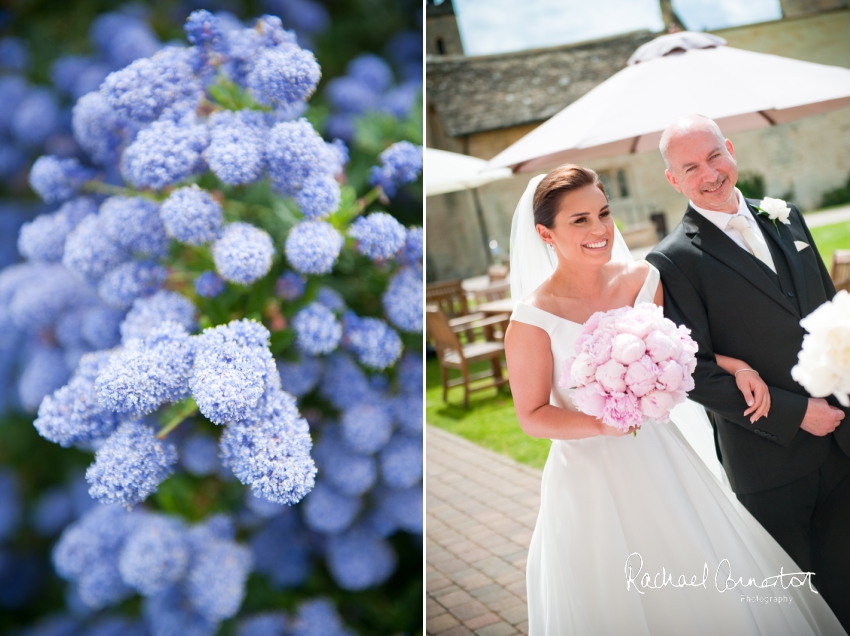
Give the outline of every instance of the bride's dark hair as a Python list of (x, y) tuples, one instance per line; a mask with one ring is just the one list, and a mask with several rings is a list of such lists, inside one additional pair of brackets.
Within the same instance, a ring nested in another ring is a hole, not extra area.
[(594, 170), (573, 164), (565, 164), (554, 169), (541, 180), (536, 189), (533, 200), (534, 222), (552, 229), (559, 207), (563, 195), (586, 186), (593, 185), (597, 187), (607, 196), (604, 185)]

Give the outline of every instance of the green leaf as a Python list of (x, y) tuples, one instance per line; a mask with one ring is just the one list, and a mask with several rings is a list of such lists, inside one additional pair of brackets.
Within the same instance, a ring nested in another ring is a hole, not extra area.
[(275, 332), (271, 334), (270, 345), (270, 349), (274, 355), (278, 355), (291, 347), (294, 341), (296, 334), (294, 329), (288, 326), (286, 329)]

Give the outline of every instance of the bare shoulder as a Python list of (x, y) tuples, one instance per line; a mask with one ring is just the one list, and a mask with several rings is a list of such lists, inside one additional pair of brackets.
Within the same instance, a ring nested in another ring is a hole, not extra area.
[(504, 342), (508, 358), (517, 358), (535, 354), (541, 350), (548, 350), (550, 346), (550, 336), (543, 328), (515, 320), (511, 320), (505, 333)]
[(650, 266), (648, 262), (641, 260), (640, 261), (624, 262), (613, 262), (608, 264), (611, 276), (611, 280), (616, 280), (619, 284), (631, 287), (636, 285), (638, 289), (642, 286), (650, 272)]

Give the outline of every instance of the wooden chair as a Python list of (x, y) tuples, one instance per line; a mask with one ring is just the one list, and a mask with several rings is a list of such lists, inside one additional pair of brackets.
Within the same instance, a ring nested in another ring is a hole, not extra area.
[[(428, 284), (426, 288), (426, 304), (439, 306), (447, 318), (451, 327), (457, 327), (486, 318), (485, 314), (478, 312), (470, 313), (467, 294), (459, 280), (445, 281)], [(468, 342), (473, 342), (475, 338), (472, 330), (463, 331)]]
[(837, 291), (844, 290), (850, 291), (850, 250), (836, 250), (833, 255), (830, 272), (830, 275)]
[[(501, 359), (504, 354), (504, 342), (480, 341), (462, 344), (447, 318), (439, 307), (432, 305), (426, 307), (426, 327), (428, 335), (435, 344), (441, 371), (443, 391), (443, 401), (447, 403), (448, 388), (464, 385), (464, 407), (469, 407), (469, 396), (472, 392), (504, 385), (509, 382), (503, 373)], [(488, 371), (472, 374), (469, 368), (470, 364), (484, 360), (489, 360), (492, 368)], [(492, 377), (494, 381), (481, 385), (472, 387), (471, 382)], [(449, 369), (460, 370), (461, 378), (449, 379)]]

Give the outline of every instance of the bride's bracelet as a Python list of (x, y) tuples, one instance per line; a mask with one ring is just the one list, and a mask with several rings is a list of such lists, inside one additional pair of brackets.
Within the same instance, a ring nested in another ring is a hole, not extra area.
[(737, 377), (738, 373), (745, 371), (751, 371), (755, 373), (757, 374), (755, 375), (761, 375), (756, 370), (749, 368), (738, 369), (734, 374), (734, 376)]

